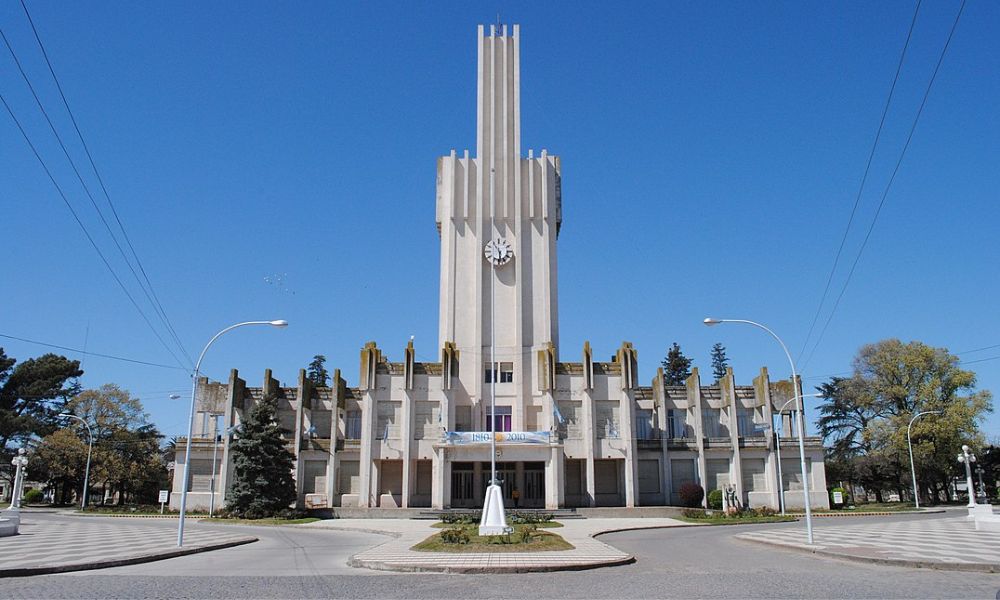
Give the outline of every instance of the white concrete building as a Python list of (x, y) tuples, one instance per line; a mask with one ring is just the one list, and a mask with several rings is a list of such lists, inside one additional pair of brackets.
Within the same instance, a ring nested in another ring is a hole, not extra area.
[[(659, 371), (649, 387), (639, 386), (635, 348), (625, 341), (608, 362), (595, 361), (590, 345), (568, 350), (559, 346), (557, 302), (557, 241), (562, 221), (560, 159), (544, 151), (522, 155), (520, 140), (519, 30), (479, 28), (476, 156), (454, 151), (438, 160), (436, 218), (441, 241), (438, 363), (417, 363), (411, 341), (399, 362), (390, 362), (373, 341), (361, 350), (358, 386), (349, 388), (337, 369), (332, 388), (313, 388), (302, 371), (296, 387), (282, 387), (267, 371), (262, 388), (249, 388), (234, 369), (227, 383), (200, 382), (189, 507), (208, 506), (215, 417), (220, 431), (239, 422), (252, 403), (273, 392), (279, 399), (279, 419), (288, 432), (288, 445), (295, 455), (300, 504), (307, 507), (480, 507), (489, 476), (491, 431), (498, 433), (498, 471), (509, 508), (516, 488), (520, 507), (636, 506), (678, 504), (677, 489), (692, 480), (709, 490), (731, 484), (750, 506), (778, 506), (778, 466), (769, 424), (792, 394), (791, 381), (771, 382), (764, 368), (750, 386), (736, 386), (731, 370), (718, 386), (702, 386), (696, 369), (684, 386), (666, 386)], [(791, 438), (783, 439), (782, 471), (788, 507), (803, 505), (798, 454)], [(809, 483), (815, 507), (828, 507), (821, 439), (808, 437)], [(228, 471), (228, 438), (219, 443), (216, 506), (223, 505)], [(495, 381), (496, 427), (490, 427), (490, 400)], [(180, 481), (175, 481), (171, 507), (179, 504)]]

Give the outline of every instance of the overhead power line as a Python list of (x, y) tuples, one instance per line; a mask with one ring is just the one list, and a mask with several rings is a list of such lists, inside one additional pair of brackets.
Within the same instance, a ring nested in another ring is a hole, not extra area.
[(141, 316), (144, 321), (162, 345), (183, 370), (187, 370), (170, 347), (163, 339), (110, 264), (73, 207), (61, 187), (55, 179), (51, 171), (35, 147), (27, 133), (2, 94), (0, 94), (0, 103), (2, 103), (34, 155), (78, 225), (115, 281)]
[(94, 356), (109, 359), (162, 368), (189, 371), (183, 367), (163, 364), (145, 361), (83, 350), (19, 337), (0, 333), (0, 337), (27, 343), (79, 353), (88, 356)]
[(866, 184), (870, 170), (896, 87), (912, 36), (922, 0), (918, 0), (916, 4), (906, 38), (900, 56), (891, 86), (884, 106), (874, 140), (869, 153), (864, 171), (848, 221), (843, 233), (839, 246), (819, 303), (797, 359), (800, 360), (805, 352), (821, 313), (847, 239), (849, 232), (851, 228)]
[(881, 196), (880, 201), (863, 240), (841, 289), (815, 344), (802, 367), (806, 367), (819, 346), (847, 289), (876, 224), (890, 190), (894, 182), (912, 139), (919, 121), (927, 102), (930, 93), (953, 37), (967, 1), (963, 0), (960, 6), (926, 88), (917, 112), (914, 118), (907, 137), (887, 184)]
[[(38, 107), (68, 162), (101, 221), (146, 298), (150, 303), (161, 322), (169, 333), (173, 333), (173, 329), (163, 313), (158, 309), (158, 305), (150, 295), (118, 240), (76, 165), (65, 144), (38, 95), (34, 86), (24, 69), (17, 55), (2, 29), (0, 29), (0, 35)], [(173, 338), (179, 349), (186, 355), (184, 348), (174, 333)], [(188, 356), (189, 364), (193, 365)]]
[[(194, 362), (181, 341), (167, 315), (143, 264), (137, 253), (117, 210), (113, 202), (80, 127), (70, 106), (68, 100), (50, 59), (47, 51), (24, 0), (21, 0), (21, 4), (34, 36), (58, 91), (63, 104), (68, 114), (104, 196), (126, 243), (152, 296), (151, 302), (163, 321), (172, 338), (193, 368)], [(126, 263), (132, 268), (126, 257)]]

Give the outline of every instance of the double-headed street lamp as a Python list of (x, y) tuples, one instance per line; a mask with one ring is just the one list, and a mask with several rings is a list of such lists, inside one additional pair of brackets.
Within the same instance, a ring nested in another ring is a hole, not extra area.
[(91, 461), (93, 442), (92, 430), (88, 422), (82, 418), (69, 412), (59, 413), (59, 417), (79, 420), (87, 429), (89, 442), (87, 459), (85, 471), (85, 479), (83, 485), (83, 491), (81, 501), (81, 510), (85, 509), (89, 493), (89, 472)]
[(973, 480), (971, 470), (971, 464), (977, 461), (976, 457), (971, 451), (969, 445), (962, 445), (962, 454), (959, 454), (957, 458), (958, 462), (963, 463), (965, 467), (969, 500), (967, 507), (972, 509), (976, 506)]
[[(782, 473), (780, 446), (780, 434), (775, 431), (775, 441), (777, 464), (777, 476), (779, 491), (779, 500), (780, 514), (785, 515), (786, 511), (784, 496), (784, 485)], [(790, 404), (799, 400), (805, 397), (819, 397), (823, 395), (816, 392), (812, 394), (798, 395), (788, 400), (778, 411), (779, 420), (786, 407)], [(793, 414), (797, 410), (793, 408)], [(784, 428), (782, 423), (782, 430)]]
[(911, 429), (912, 425), (916, 419), (924, 415), (931, 414), (943, 414), (943, 411), (939, 410), (931, 410), (917, 413), (910, 420), (907, 427), (907, 437), (909, 456), (911, 467), (911, 473), (914, 496), (915, 508), (919, 508), (919, 496), (916, 477), (915, 474), (915, 468), (912, 449), (911, 436)]
[(806, 464), (804, 446), (804, 433), (805, 429), (804, 412), (804, 404), (800, 394), (797, 371), (793, 360), (786, 346), (779, 336), (766, 326), (753, 321), (741, 319), (724, 319), (704, 318), (703, 323), (707, 326), (712, 326), (722, 323), (739, 323), (751, 325), (767, 332), (777, 341), (786, 355), (790, 364), (793, 387), (793, 395), (799, 400), (798, 429), (798, 439), (804, 498), (805, 512), (808, 544), (813, 544), (812, 516), (811, 511), (808, 474)]
[(202, 351), (195, 366), (192, 386), (188, 433), (186, 443), (185, 460), (183, 472), (183, 478), (179, 517), (177, 543), (178, 547), (183, 546), (183, 540), (187, 494), (188, 492), (192, 442), (196, 402), (196, 395), (201, 362), (209, 348), (222, 335), (236, 328), (252, 325), (268, 325), (283, 328), (288, 326), (288, 322), (284, 320), (273, 320), (271, 321), (250, 321), (234, 324), (220, 331), (211, 338)]

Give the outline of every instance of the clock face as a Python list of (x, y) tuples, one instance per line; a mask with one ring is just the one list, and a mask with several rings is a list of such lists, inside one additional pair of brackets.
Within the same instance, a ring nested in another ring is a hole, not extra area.
[(509, 262), (513, 255), (512, 247), (506, 239), (501, 237), (489, 242), (486, 246), (484, 252), (485, 257), (489, 262), (495, 266), (501, 266)]

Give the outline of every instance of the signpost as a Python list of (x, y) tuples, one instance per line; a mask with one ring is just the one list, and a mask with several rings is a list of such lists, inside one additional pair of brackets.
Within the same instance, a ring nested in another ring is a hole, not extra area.
[(164, 512), (165, 503), (168, 501), (169, 495), (169, 490), (159, 490), (159, 500), (161, 507), (160, 514), (163, 514)]

